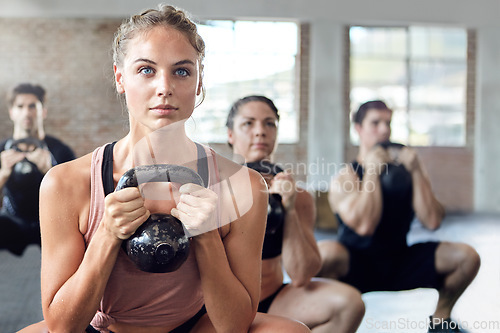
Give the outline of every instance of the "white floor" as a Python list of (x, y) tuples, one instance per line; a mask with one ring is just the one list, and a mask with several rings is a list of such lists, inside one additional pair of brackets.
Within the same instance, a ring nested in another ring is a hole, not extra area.
[[(500, 332), (500, 216), (486, 216), (470, 215), (468, 216), (454, 216), (446, 219), (442, 228), (434, 232), (427, 231), (418, 224), (414, 224), (408, 238), (410, 243), (426, 240), (445, 240), (466, 243), (474, 247), (480, 255), (482, 262), (480, 270), (476, 278), (458, 301), (452, 313), (452, 318), (458, 322), (463, 328), (467, 328), (469, 332), (476, 333)], [(362, 333), (403, 332), (427, 332), (427, 326), (428, 316), (433, 313), (437, 302), (438, 295), (437, 291), (430, 289), (419, 289), (410, 291), (394, 292), (371, 292), (363, 295), (367, 310), (363, 321), (359, 328), (358, 332)]]
[[(500, 216), (475, 215), (450, 216), (446, 218), (442, 227), (437, 232), (430, 232), (415, 224), (409, 234), (409, 242), (434, 239), (464, 242), (473, 246), (481, 256), (482, 264), (477, 277), (459, 300), (452, 314), (453, 318), (467, 327), (471, 333), (500, 333)], [(5, 251), (0, 251), (0, 333), (10, 333), (42, 319), (40, 304), (40, 251), (38, 247), (30, 246), (22, 257), (16, 257)], [(372, 292), (363, 295), (367, 310), (363, 321), (359, 328), (359, 333), (376, 333), (395, 332), (408, 333), (427, 332), (426, 326), (429, 315), (433, 313), (437, 298), (437, 292), (429, 289), (417, 289), (417, 290), (398, 292)], [(335, 235), (322, 232), (317, 232), (317, 239), (335, 237)]]

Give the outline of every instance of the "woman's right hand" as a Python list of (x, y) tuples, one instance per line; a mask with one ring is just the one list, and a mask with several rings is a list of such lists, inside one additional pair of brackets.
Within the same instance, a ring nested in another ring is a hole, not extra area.
[(105, 210), (103, 220), (101, 224), (107, 232), (117, 239), (122, 240), (128, 239), (137, 229), (141, 225), (147, 220), (150, 215), (150, 211), (144, 206), (144, 199), (137, 187), (130, 187), (108, 194), (105, 199)]

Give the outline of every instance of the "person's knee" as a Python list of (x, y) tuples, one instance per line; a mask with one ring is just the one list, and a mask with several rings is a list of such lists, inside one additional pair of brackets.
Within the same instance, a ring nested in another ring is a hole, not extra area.
[(443, 243), (444, 249), (440, 259), (442, 265), (448, 261), (454, 263), (452, 270), (445, 274), (459, 276), (461, 281), (471, 281), (476, 275), (480, 267), (481, 262), (480, 257), (476, 250), (468, 244), (460, 243)]
[(463, 244), (463, 250), (462, 248), (463, 254), (463, 260), (466, 272), (471, 275), (475, 276), (477, 273), (479, 269), (481, 264), (481, 260), (479, 255), (475, 249), (469, 245), (465, 244)]
[(299, 321), (287, 320), (287, 321), (280, 324), (274, 324), (272, 328), (270, 327), (268, 331), (264, 331), (266, 332), (281, 333), (307, 333), (312, 331), (306, 326), (306, 325)]
[(254, 333), (307, 333), (311, 332), (307, 326), (301, 322), (291, 319), (284, 317), (273, 315), (257, 313), (257, 315), (249, 331), (249, 332)]
[(49, 333), (49, 330), (44, 321), (43, 321), (36, 323), (26, 327), (17, 332), (18, 333)]
[(355, 288), (346, 284), (343, 287), (341, 309), (344, 313), (348, 313), (350, 317), (362, 319), (365, 313), (365, 305), (360, 292)]

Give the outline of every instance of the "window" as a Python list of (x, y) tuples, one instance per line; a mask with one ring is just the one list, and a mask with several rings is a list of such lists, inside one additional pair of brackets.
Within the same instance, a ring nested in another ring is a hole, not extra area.
[[(393, 109), (392, 140), (415, 146), (464, 146), (466, 142), (466, 97), (467, 75), (467, 30), (458, 28), (409, 26), (411, 27), (368, 27), (354, 26), (349, 28), (350, 52), (350, 109), (355, 111), (362, 102), (375, 99), (382, 99)], [(357, 143), (356, 133), (351, 128), (351, 142)]]
[[(296, 103), (296, 66), (298, 35), (298, 24), (291, 22), (235, 21), (218, 21), (206, 21), (199, 25), (199, 31), (206, 44), (206, 53), (204, 75), (204, 85), (206, 89), (206, 98), (193, 114), (192, 120), (188, 120), (185, 127), (192, 138), (201, 142), (214, 142), (223, 143), (227, 141), (227, 134), (225, 123), (229, 109), (233, 102), (242, 97), (252, 94), (264, 95), (272, 99), (280, 111), (280, 122), (279, 141), (285, 143), (298, 142), (298, 115)], [(199, 132), (197, 128), (204, 128)]]

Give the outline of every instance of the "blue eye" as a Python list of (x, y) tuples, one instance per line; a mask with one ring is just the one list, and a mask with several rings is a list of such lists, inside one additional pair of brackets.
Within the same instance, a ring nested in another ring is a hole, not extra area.
[(181, 77), (185, 77), (190, 75), (190, 73), (187, 69), (183, 68), (179, 68), (175, 70), (175, 74), (181, 76)]
[(150, 75), (154, 73), (153, 69), (149, 67), (143, 67), (139, 69), (139, 73), (146, 75)]

